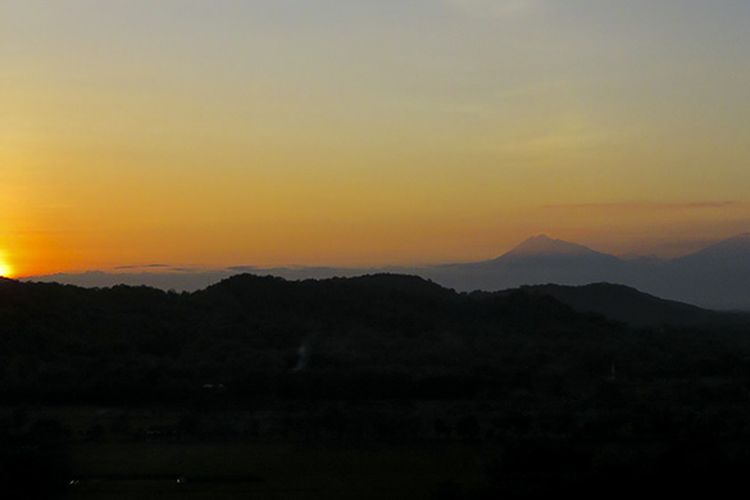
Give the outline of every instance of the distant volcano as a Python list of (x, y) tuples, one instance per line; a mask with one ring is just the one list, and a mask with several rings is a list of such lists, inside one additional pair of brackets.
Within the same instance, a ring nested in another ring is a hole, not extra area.
[(557, 239), (550, 238), (549, 236), (542, 234), (530, 238), (524, 241), (501, 257), (501, 258), (516, 257), (532, 257), (555, 256), (571, 256), (604, 255), (585, 246)]

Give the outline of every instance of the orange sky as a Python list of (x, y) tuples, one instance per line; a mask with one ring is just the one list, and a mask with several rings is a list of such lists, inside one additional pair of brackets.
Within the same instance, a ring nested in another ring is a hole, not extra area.
[(337, 0), (232, 2), (117, 0), (107, 1), (0, 0), (0, 274), (26, 275), (151, 263), (216, 267), (232, 265), (370, 265), (474, 260), (496, 256), (529, 235), (543, 232), (615, 253), (681, 254), (712, 240), (750, 230), (750, 31), (750, 4), (733, 1), (664, 0), (655, 8), (653, 2), (517, 0), (345, 1)]

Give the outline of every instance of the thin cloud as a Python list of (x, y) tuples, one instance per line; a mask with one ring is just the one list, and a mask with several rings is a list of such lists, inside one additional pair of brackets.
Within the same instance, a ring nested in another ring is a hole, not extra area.
[(554, 210), (650, 210), (654, 211), (683, 210), (696, 210), (715, 209), (732, 208), (740, 205), (740, 203), (735, 201), (699, 201), (697, 202), (667, 203), (653, 202), (630, 202), (596, 203), (562, 204), (555, 204), (545, 205), (543, 209)]
[(154, 263), (156, 264), (134, 265), (124, 265), (115, 267), (116, 270), (124, 270), (145, 269), (160, 269), (172, 267), (167, 264), (162, 264)]
[(170, 264), (152, 263), (154, 264), (132, 265), (125, 265), (117, 266), (112, 269), (115, 271), (125, 271), (132, 274), (147, 272), (149, 273), (154, 271), (164, 273), (199, 273), (208, 271), (202, 268), (195, 267), (175, 266)]
[(258, 270), (259, 268), (255, 266), (232, 266), (225, 269), (232, 272), (253, 272)]

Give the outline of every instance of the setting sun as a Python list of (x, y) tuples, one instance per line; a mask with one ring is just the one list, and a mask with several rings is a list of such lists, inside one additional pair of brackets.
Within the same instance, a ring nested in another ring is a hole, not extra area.
[(0, 259), (0, 277), (11, 278), (13, 275), (13, 271), (11, 266), (4, 259)]

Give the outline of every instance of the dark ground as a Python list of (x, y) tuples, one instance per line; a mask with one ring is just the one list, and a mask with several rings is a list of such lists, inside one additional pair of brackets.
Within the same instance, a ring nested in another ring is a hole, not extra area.
[[(739, 316), (701, 315), (701, 324), (634, 326), (576, 310), (536, 289), (461, 295), (418, 278), (382, 275), (359, 278), (295, 283), (272, 278), (238, 276), (199, 293), (177, 294), (142, 288), (87, 289), (0, 281), (0, 480), (5, 498), (212, 498), (326, 499), (337, 498), (388, 498), (433, 499), (538, 498), (569, 494), (581, 498), (627, 498), (645, 494), (718, 496), (743, 482), (750, 460), (750, 330)], [(661, 305), (649, 299), (649, 315)]]

